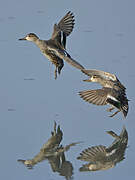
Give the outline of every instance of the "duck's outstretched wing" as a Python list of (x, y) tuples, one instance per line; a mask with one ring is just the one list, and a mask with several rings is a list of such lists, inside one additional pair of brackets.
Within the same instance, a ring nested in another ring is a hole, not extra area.
[(79, 92), (80, 97), (84, 100), (90, 103), (97, 105), (106, 105), (107, 103), (107, 93), (108, 95), (107, 91), (106, 91), (103, 89), (98, 89), (94, 90), (88, 90)]
[(73, 31), (74, 25), (75, 24), (74, 21), (75, 21), (73, 13), (72, 14), (70, 10), (60, 21), (58, 24), (58, 26), (60, 29), (60, 30), (64, 32), (66, 36), (69, 36), (72, 31)]
[(104, 79), (109, 80), (116, 81), (117, 79), (115, 75), (108, 72), (106, 72), (94, 69), (90, 69), (88, 70), (84, 69), (83, 71), (82, 69), (82, 72), (91, 77), (92, 76), (97, 76), (95, 75), (99, 76)]
[(70, 58), (72, 57), (68, 55), (68, 56), (63, 55), (65, 56), (61, 55), (63, 56), (61, 56), (60, 54), (61, 59), (62, 58), (68, 63), (76, 68), (81, 70), (85, 68), (78, 62), (72, 58)]
[(54, 25), (54, 27), (51, 39), (53, 40), (57, 40), (60, 44), (62, 44), (65, 49), (66, 46), (66, 37), (70, 35), (73, 30), (74, 26), (75, 22), (74, 24), (75, 19), (74, 18), (73, 13), (72, 13), (69, 11), (60, 21), (59, 23)]

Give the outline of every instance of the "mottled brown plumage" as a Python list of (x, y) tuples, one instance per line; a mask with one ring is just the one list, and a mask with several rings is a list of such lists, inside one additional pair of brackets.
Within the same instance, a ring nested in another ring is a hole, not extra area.
[(71, 177), (73, 173), (73, 170), (72, 163), (66, 160), (65, 153), (67, 151), (71, 148), (69, 147), (76, 146), (74, 145), (81, 143), (79, 142), (71, 143), (71, 144), (64, 146), (60, 145), (61, 141), (62, 141), (63, 133), (59, 125), (56, 129), (56, 121), (54, 124), (54, 129), (51, 133), (51, 136), (48, 140), (42, 147), (40, 150), (40, 152), (31, 159), (24, 160), (22, 159), (18, 159), (18, 162), (20, 162), (24, 164), (28, 169), (32, 169), (35, 165), (44, 160), (48, 160), (51, 166), (53, 171), (55, 172), (56, 171), (60, 173), (60, 175), (64, 176), (67, 178)]
[(90, 90), (83, 91), (79, 92), (79, 95), (86, 101), (93, 104), (98, 105), (103, 105), (110, 104), (112, 107), (107, 111), (111, 111), (115, 108), (119, 109), (113, 114), (109, 117), (112, 117), (118, 113), (118, 112), (122, 111), (122, 112), (125, 118), (126, 117), (128, 112), (128, 100), (126, 96), (126, 89), (121, 83), (115, 75), (110, 73), (98, 70), (93, 70), (95, 69), (90, 70), (82, 69), (81, 71), (90, 77), (88, 80), (84, 80), (84, 81), (91, 82), (95, 82), (100, 84), (104, 87), (102, 89)]
[(90, 163), (83, 165), (80, 169), (80, 171), (89, 171), (106, 170), (112, 168), (118, 163), (124, 159), (125, 151), (127, 147), (128, 139), (128, 134), (125, 128), (124, 126), (119, 136), (115, 133), (112, 131), (108, 131), (107, 133), (113, 136), (115, 139), (112, 144), (108, 147), (106, 147), (102, 145), (90, 147), (81, 152), (79, 157), (76, 158), (83, 161), (87, 161)]
[(44, 55), (56, 66), (55, 71), (55, 80), (57, 77), (57, 72), (58, 70), (59, 75), (64, 65), (63, 59), (71, 65), (79, 69), (83, 69), (84, 67), (79, 63), (73, 59), (71, 57), (66, 51), (66, 40), (67, 36), (69, 36), (73, 30), (74, 26), (74, 17), (72, 12), (71, 14), (70, 10), (60, 21), (59, 23), (54, 25), (53, 31), (51, 39), (47, 40), (42, 40), (38, 38), (38, 36), (33, 33), (31, 33), (27, 34), (24, 38), (18, 39), (21, 40), (26, 40), (31, 41), (37, 45), (40, 49), (43, 54)]

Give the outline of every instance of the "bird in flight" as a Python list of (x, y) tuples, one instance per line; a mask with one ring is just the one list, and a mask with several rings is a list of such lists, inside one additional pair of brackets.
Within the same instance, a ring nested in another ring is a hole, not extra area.
[(128, 112), (128, 100), (126, 96), (126, 88), (121, 83), (115, 75), (110, 73), (98, 70), (93, 69), (89, 70), (84, 69), (80, 70), (91, 78), (88, 79), (83, 81), (90, 82), (94, 82), (99, 83), (102, 87), (102, 89), (90, 90), (83, 91), (79, 92), (80, 97), (84, 99), (86, 101), (93, 104), (98, 105), (103, 105), (110, 104), (111, 106), (112, 107), (106, 110), (110, 112), (115, 108), (119, 109), (113, 114), (109, 117), (112, 117), (121, 111), (123, 113), (124, 117), (126, 117)]
[(66, 40), (67, 36), (69, 36), (73, 30), (75, 22), (74, 24), (74, 20), (75, 21), (73, 13), (72, 13), (69, 11), (60, 21), (58, 24), (54, 24), (53, 31), (51, 38), (48, 40), (41, 40), (36, 34), (32, 33), (27, 34), (25, 37), (18, 39), (20, 40), (24, 40), (31, 41), (37, 45), (44, 56), (50, 60), (55, 66), (55, 80), (57, 77), (57, 71), (59, 75), (64, 65), (63, 59), (71, 65), (79, 69), (84, 69), (84, 67), (79, 63), (75, 60), (71, 58), (71, 56), (67, 53), (66, 48)]

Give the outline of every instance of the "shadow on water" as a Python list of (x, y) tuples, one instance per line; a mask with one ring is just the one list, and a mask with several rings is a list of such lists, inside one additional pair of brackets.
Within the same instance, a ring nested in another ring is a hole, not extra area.
[(74, 145), (81, 143), (79, 142), (72, 143), (70, 144), (65, 146), (65, 147), (61, 145), (60, 144), (62, 140), (63, 134), (62, 130), (61, 130), (59, 125), (56, 131), (56, 121), (54, 124), (54, 129), (51, 133), (51, 137), (48, 140), (43, 146), (40, 150), (40, 151), (34, 158), (26, 160), (18, 159), (18, 162), (20, 162), (24, 164), (28, 169), (33, 169), (34, 165), (38, 164), (38, 163), (43, 161), (44, 160), (48, 160), (49, 163), (51, 167), (53, 172), (58, 172), (60, 176), (64, 176), (67, 179), (72, 179), (73, 173), (73, 168), (72, 163), (66, 160), (65, 154), (64, 152), (69, 150), (71, 146), (76, 146)]
[(128, 135), (127, 131), (125, 127), (124, 126), (119, 136), (114, 132), (112, 131), (108, 131), (106, 132), (115, 138), (115, 139), (112, 144), (108, 147), (102, 146), (104, 145), (95, 146), (88, 148), (81, 152), (79, 157), (76, 158), (83, 161), (87, 161), (89, 162), (88, 164), (84, 164), (79, 170), (82, 172), (83, 171), (91, 171), (106, 170), (112, 168), (118, 163), (125, 159), (124, 154), (125, 156), (125, 151), (127, 147), (128, 139)]

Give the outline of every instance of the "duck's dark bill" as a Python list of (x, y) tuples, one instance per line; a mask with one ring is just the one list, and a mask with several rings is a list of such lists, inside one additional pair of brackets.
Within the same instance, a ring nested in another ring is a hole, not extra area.
[(25, 36), (24, 38), (20, 38), (19, 40), (26, 40)]

